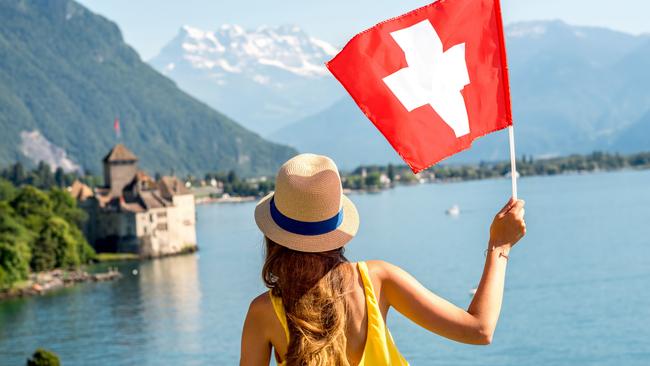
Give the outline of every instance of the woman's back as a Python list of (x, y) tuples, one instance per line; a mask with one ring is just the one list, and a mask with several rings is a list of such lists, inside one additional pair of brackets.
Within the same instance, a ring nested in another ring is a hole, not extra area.
[[(345, 294), (345, 299), (347, 306), (347, 315), (345, 329), (347, 359), (350, 365), (408, 365), (397, 349), (385, 324), (388, 305), (380, 306), (380, 297), (381, 281), (379, 277), (371, 275), (371, 271), (382, 264), (379, 262), (346, 263), (354, 275), (348, 290)], [(283, 364), (285, 358), (280, 355), (286, 354), (289, 338), (289, 331), (281, 298), (270, 295), (270, 301), (278, 321), (272, 330), (273, 336), (277, 343), (273, 342), (273, 346), (277, 350), (276, 359), (279, 364)], [(268, 307), (268, 301), (264, 306)]]

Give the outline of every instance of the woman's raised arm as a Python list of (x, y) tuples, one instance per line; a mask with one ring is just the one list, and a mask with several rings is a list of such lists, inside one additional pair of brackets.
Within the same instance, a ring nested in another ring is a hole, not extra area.
[(526, 229), (524, 219), (524, 201), (511, 199), (495, 217), (490, 229), (490, 237), (483, 274), (475, 295), (467, 311), (430, 292), (409, 274), (400, 268), (385, 262), (375, 263), (375, 270), (381, 281), (381, 296), (386, 298), (388, 304), (419, 325), (437, 334), (459, 342), (471, 344), (490, 344), (495, 329), (501, 308), (506, 269), (510, 248), (516, 244), (525, 234)]

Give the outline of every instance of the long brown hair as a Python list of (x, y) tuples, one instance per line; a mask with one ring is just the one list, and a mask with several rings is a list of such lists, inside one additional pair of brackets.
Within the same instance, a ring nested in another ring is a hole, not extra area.
[(287, 319), (290, 337), (286, 359), (287, 366), (349, 366), (346, 355), (346, 337), (345, 333), (347, 314), (345, 295), (351, 276), (350, 267), (345, 265), (348, 261), (345, 257), (343, 248), (317, 253), (298, 252), (279, 245), (266, 237), (266, 257), (262, 272), (263, 280), (273, 295), (282, 299)]

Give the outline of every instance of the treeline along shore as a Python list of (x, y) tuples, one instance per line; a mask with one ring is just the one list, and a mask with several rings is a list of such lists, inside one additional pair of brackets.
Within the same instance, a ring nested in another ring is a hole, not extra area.
[[(400, 184), (410, 184), (426, 182), (441, 183), (459, 181), (465, 181), (506, 177), (510, 174), (510, 161), (482, 162), (475, 164), (454, 164), (440, 163), (417, 175), (413, 174), (408, 166), (391, 164), (361, 166), (351, 171), (341, 171), (343, 188), (352, 191), (373, 191), (388, 188)], [(524, 155), (517, 160), (517, 172), (520, 177), (540, 176), (607, 171), (614, 171), (626, 169), (650, 169), (650, 152), (642, 152), (626, 155), (596, 151), (589, 154), (547, 158), (540, 158)], [(239, 202), (265, 195), (274, 190), (274, 176), (244, 177), (231, 170), (226, 172), (210, 172), (199, 175), (188, 174), (183, 179), (184, 184), (193, 191), (198, 201), (217, 202)], [(59, 168), (53, 171), (46, 163), (41, 162), (31, 170), (26, 169), (20, 162), (0, 170), (0, 177), (16, 186), (30, 185), (45, 190), (69, 187), (76, 179), (92, 188), (104, 185), (102, 177), (90, 174), (68, 173)], [(162, 174), (155, 173), (156, 179)]]
[[(80, 180), (92, 187), (102, 185), (102, 179), (91, 175), (80, 175), (76, 173), (66, 173), (59, 169), (52, 171), (47, 164), (41, 163), (29, 170), (17, 163), (0, 170), (0, 298), (15, 294), (37, 293), (57, 284), (67, 284), (116, 278), (117, 275), (99, 277), (83, 272), (83, 266), (103, 258), (98, 256), (82, 234), (82, 225), (87, 218), (85, 213), (66, 189), (76, 180)], [(362, 166), (350, 172), (342, 172), (343, 188), (349, 191), (369, 192), (387, 189), (402, 184), (450, 182), (500, 178), (510, 175), (510, 163), (503, 161), (461, 165), (439, 164), (417, 175), (413, 174), (406, 165), (378, 165)], [(534, 176), (549, 176), (563, 174), (650, 168), (650, 152), (623, 155), (601, 152), (595, 152), (590, 154), (540, 159), (536, 159), (531, 156), (522, 156), (517, 162), (518, 174), (523, 177)], [(184, 178), (185, 187), (191, 188), (198, 201), (238, 202), (263, 196), (274, 189), (273, 177), (240, 177), (233, 171), (224, 173), (207, 173), (200, 177), (189, 175)]]
[[(386, 189), (402, 184), (455, 182), (508, 177), (510, 173), (510, 161), (484, 162), (476, 164), (438, 164), (415, 176), (407, 165), (373, 165), (361, 166), (349, 172), (342, 172), (343, 188), (349, 191), (370, 192)], [(603, 171), (614, 171), (626, 169), (650, 169), (650, 152), (643, 152), (629, 155), (601, 152), (594, 152), (590, 154), (548, 158), (536, 158), (524, 155), (517, 162), (517, 173), (520, 177), (543, 176), (578, 173), (589, 173)], [(228, 173), (208, 173), (202, 179), (188, 175), (186, 182), (197, 192), (197, 197), (210, 198), (217, 202), (240, 201), (227, 198), (260, 197), (274, 190), (273, 177), (262, 177), (241, 179), (232, 171)]]
[[(499, 162), (481, 162), (477, 164), (438, 164), (417, 175), (413, 174), (407, 165), (376, 165), (362, 166), (344, 175), (344, 187), (353, 190), (374, 190), (392, 186), (396, 184), (409, 184), (426, 182), (439, 183), (476, 180), (509, 177), (511, 168), (509, 160)], [(560, 174), (588, 173), (629, 169), (650, 169), (650, 152), (644, 152), (627, 155), (623, 155), (615, 153), (594, 152), (590, 154), (537, 159), (532, 156), (523, 156), (517, 160), (517, 174), (521, 177), (562, 175)]]

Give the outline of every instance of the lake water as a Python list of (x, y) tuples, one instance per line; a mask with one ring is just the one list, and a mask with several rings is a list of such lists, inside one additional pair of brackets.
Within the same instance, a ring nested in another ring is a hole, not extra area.
[[(484, 347), (461, 345), (424, 331), (392, 310), (388, 322), (398, 347), (412, 365), (650, 365), (650, 171), (521, 179), (520, 194), (527, 202), (528, 235), (511, 253), (503, 308), (492, 346)], [(87, 284), (40, 297), (13, 300), (0, 303), (0, 365), (23, 365), (29, 354), (38, 347), (50, 348), (60, 355), (64, 365), (235, 365), (238, 359), (240, 331), (249, 301), (263, 290), (259, 274), (262, 257), (262, 241), (252, 219), (254, 204), (200, 206), (198, 210), (198, 237), (201, 250), (198, 254), (119, 266), (125, 277), (117, 282)], [(352, 195), (361, 215), (360, 233), (348, 246), (349, 259), (383, 259), (403, 266), (430, 289), (465, 308), (471, 300), (469, 292), (480, 279), (490, 220), (509, 195), (510, 182), (505, 179), (475, 182), (401, 187), (378, 194)], [(447, 217), (443, 211), (457, 203), (463, 211), (458, 218)]]

